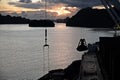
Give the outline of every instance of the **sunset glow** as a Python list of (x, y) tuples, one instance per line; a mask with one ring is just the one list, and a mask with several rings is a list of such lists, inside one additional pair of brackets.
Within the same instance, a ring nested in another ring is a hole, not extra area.
[(70, 14), (72, 12), (65, 10), (65, 7), (60, 7), (62, 8), (58, 8), (53, 10), (48, 10), (51, 12), (57, 12), (58, 16), (63, 15)]
[(93, 9), (105, 9), (105, 7), (103, 6), (94, 6)]
[[(13, 5), (9, 5), (8, 2), (10, 2), (6, 0), (2, 0), (0, 3), (1, 3), (0, 7), (0, 11), (7, 11), (9, 13), (13, 12), (20, 13), (23, 11), (37, 11), (44, 10), (46, 9), (33, 9), (27, 8), (17, 7)], [(65, 7), (60, 5), (61, 6), (57, 6), (57, 9), (55, 5), (52, 9), (49, 9), (46, 11), (51, 12), (55, 12), (59, 15), (57, 16), (69, 14), (72, 12), (65, 10)], [(34, 0), (31, 2), (39, 2), (37, 1), (41, 2), (41, 0)], [(10, 0), (16, 2), (19, 0)]]
[(58, 14), (59, 15), (70, 14), (72, 12), (70, 12), (66, 10), (65, 11), (65, 7), (60, 7), (62, 8), (59, 8), (58, 12), (57, 10)]
[(21, 13), (23, 11), (37, 11), (32, 9), (22, 8), (17, 7), (6, 5), (4, 5), (0, 7), (0, 11), (5, 11), (9, 13), (16, 12), (17, 13)]
[[(3, 11), (4, 13), (2, 14), (7, 13), (5, 14), (9, 13), (7, 14), (10, 15), (13, 13), (17, 13), (15, 14), (18, 15), (20, 14), (22, 17), (22, 14), (20, 13), (25, 12), (25, 14), (29, 16), (28, 18), (32, 18), (34, 17), (39, 18), (43, 17), (43, 13), (45, 12), (45, 1), (46, 0), (0, 0), (0, 11), (1, 15)], [(47, 0), (46, 1), (48, 1), (47, 4), (47, 9), (46, 11), (49, 16), (55, 18), (63, 18), (70, 17), (76, 14), (76, 12), (83, 8), (78, 7), (80, 6), (82, 6), (80, 7), (85, 6), (79, 2), (82, 2), (78, 0), (79, 1), (70, 1), (72, 0), (68, 1), (69, 0), (64, 1), (60, 0), (62, 1), (58, 0)], [(92, 8), (96, 8), (100, 9), (104, 7), (98, 6)], [(88, 5), (85, 1), (85, 5), (87, 5), (88, 7)], [(34, 15), (36, 14), (41, 14), (39, 15)], [(84, 4), (84, 0), (82, 1)]]
[[(14, 12), (19, 13), (23, 11), (33, 11), (35, 10), (24, 8), (16, 7), (12, 5), (9, 5), (8, 2), (10, 2), (6, 0), (2, 0), (0, 3), (1, 4), (0, 7), (0, 11), (7, 11), (9, 13), (10, 12)], [(10, 0), (13, 1), (18, 1), (16, 0)]]

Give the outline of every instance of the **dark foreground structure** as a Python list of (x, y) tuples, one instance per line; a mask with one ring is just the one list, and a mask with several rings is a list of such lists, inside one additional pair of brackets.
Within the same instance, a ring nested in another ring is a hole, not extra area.
[(120, 78), (119, 76), (120, 72), (119, 74), (120, 70), (120, 37), (100, 37), (100, 48), (99, 46), (100, 50), (98, 54), (97, 53), (99, 63), (100, 65), (103, 76), (103, 79), (106, 80), (119, 80)]

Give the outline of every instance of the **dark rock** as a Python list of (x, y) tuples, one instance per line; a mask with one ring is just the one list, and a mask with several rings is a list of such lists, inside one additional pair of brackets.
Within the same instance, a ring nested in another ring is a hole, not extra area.
[(70, 65), (66, 68), (64, 69), (65, 75), (65, 79), (70, 80), (72, 80), (78, 77), (79, 75), (80, 70), (81, 60), (77, 60), (75, 61)]
[(63, 79), (68, 80), (75, 80), (77, 77), (78, 79), (78, 77), (80, 70), (81, 60), (77, 60), (73, 62), (71, 62), (73, 63), (66, 68), (64, 69), (59, 69), (48, 71), (50, 72), (39, 79), (37, 80), (65, 80)]

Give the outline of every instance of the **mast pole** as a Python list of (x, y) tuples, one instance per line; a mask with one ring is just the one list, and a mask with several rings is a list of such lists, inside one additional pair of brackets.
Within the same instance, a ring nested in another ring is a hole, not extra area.
[[(49, 67), (50, 69), (49, 64), (50, 66), (49, 61), (50, 61), (49, 58), (49, 46), (47, 42), (48, 39), (47, 38), (48, 35), (47, 26), (45, 26), (45, 44), (43, 46), (43, 68), (44, 74), (45, 74), (47, 70), (47, 74), (49, 71)], [(45, 22), (47, 19), (47, 0), (43, 0), (46, 2), (44, 2), (45, 6), (45, 14), (44, 16), (45, 20), (44, 18)], [(46, 24), (47, 24), (48, 23), (46, 23)]]

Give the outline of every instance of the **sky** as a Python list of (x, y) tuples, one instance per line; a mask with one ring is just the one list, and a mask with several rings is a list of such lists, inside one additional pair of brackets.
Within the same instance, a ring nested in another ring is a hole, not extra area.
[[(81, 9), (87, 7), (93, 7), (98, 6), (99, 9), (101, 4), (100, 0), (0, 0), (0, 13), (4, 15), (8, 15), (8, 14), (12, 16), (20, 16), (25, 17), (31, 19), (42, 19), (46, 18), (45, 15), (45, 11), (47, 15), (48, 20), (49, 19), (54, 19), (63, 18), (70, 17), (74, 15)], [(45, 7), (45, 1), (46, 3), (46, 10)]]

